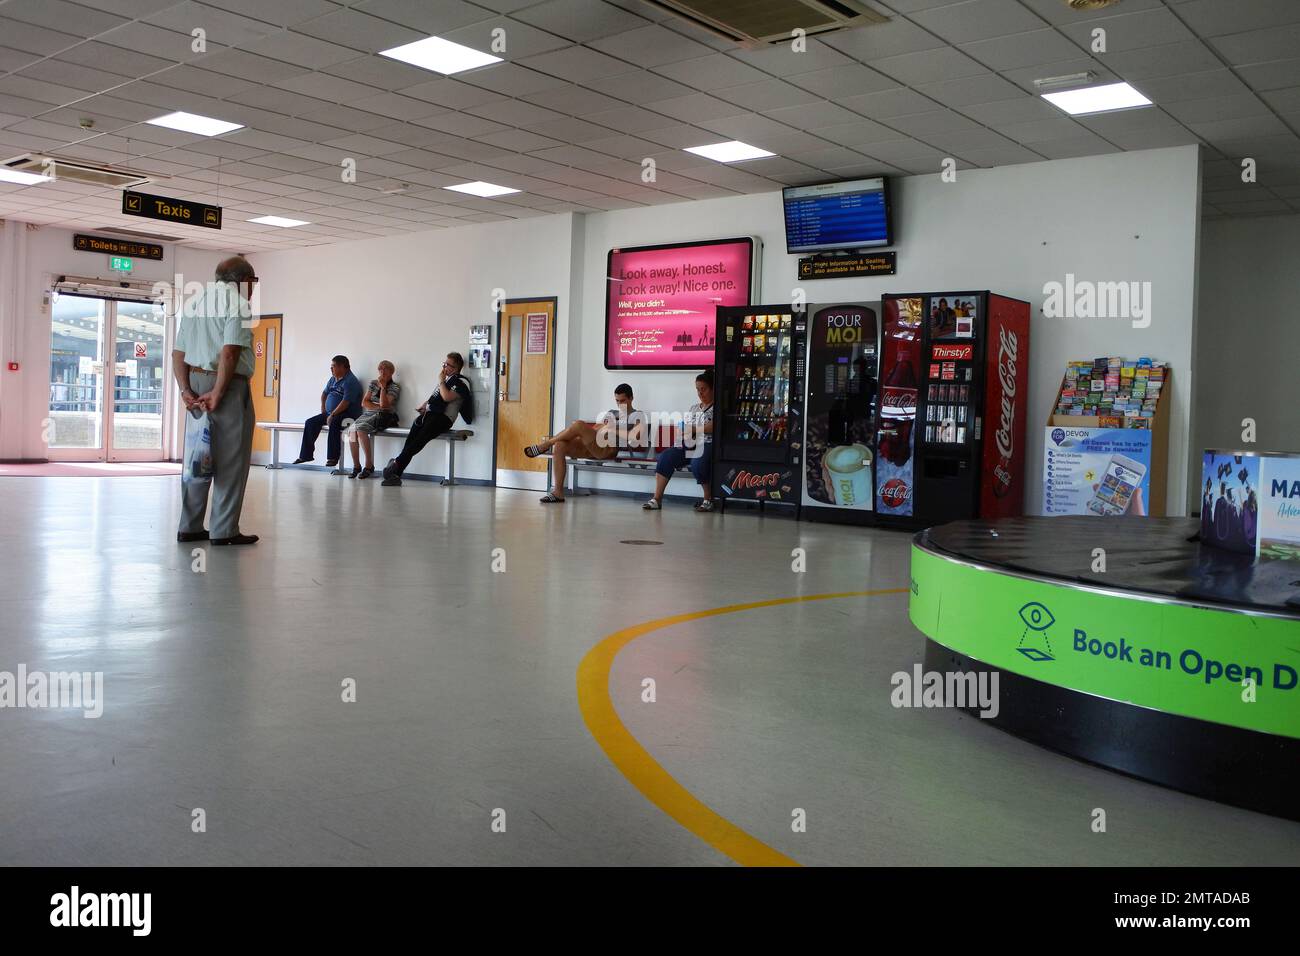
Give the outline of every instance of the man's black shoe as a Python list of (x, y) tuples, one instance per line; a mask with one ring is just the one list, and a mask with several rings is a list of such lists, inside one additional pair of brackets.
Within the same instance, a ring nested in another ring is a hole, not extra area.
[(199, 532), (178, 532), (177, 537), (178, 543), (192, 542), (209, 539), (209, 531), (201, 531)]
[(212, 544), (220, 546), (231, 545), (250, 545), (256, 543), (259, 539), (258, 535), (240, 534), (236, 536), (227, 538), (215, 538), (211, 539)]

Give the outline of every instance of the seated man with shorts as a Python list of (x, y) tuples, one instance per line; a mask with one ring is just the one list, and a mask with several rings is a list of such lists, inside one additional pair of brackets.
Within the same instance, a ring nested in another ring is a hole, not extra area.
[(401, 453), (383, 469), (383, 486), (401, 486), (403, 474), (415, 455), (440, 434), (450, 430), (464, 403), (471, 400), (470, 384), (460, 373), (465, 363), (460, 353), (452, 352), (447, 355), (439, 373), (439, 385), (427, 401), (418, 408), (419, 415), (414, 421)]
[(553, 486), (550, 492), (539, 500), (543, 503), (563, 503), (565, 499), (563, 494), (567, 458), (613, 459), (623, 452), (646, 447), (648, 424), (645, 414), (633, 407), (633, 392), (631, 386), (625, 383), (615, 388), (615, 407), (607, 412), (596, 422), (576, 421), (554, 436), (524, 449), (525, 456), (534, 457), (550, 452), (553, 463)]

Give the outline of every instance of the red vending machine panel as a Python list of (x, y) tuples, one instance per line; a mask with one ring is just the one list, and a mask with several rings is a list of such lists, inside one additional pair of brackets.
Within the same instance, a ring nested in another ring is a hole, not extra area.
[(881, 518), (900, 517), (911, 518), (914, 507), (916, 424), (919, 396), (924, 309), (924, 297), (886, 297), (882, 302), (882, 323), (876, 469), (876, 511)]
[(992, 294), (989, 298), (989, 316), (985, 379), (986, 385), (985, 409), (987, 437), (984, 442), (979, 517), (991, 519), (1022, 514), (1025, 485), (1027, 400), (1028, 386), (1030, 310), (1027, 302)]

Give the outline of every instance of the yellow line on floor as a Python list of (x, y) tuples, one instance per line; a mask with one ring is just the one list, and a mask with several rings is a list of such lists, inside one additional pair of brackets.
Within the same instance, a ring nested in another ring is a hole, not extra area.
[(639, 637), (674, 625), (736, 612), (811, 601), (907, 593), (907, 588), (888, 589), (819, 594), (767, 600), (674, 615), (623, 629), (604, 638), (583, 657), (577, 672), (577, 692), (581, 713), (590, 732), (615, 766), (644, 796), (692, 833), (738, 863), (748, 866), (799, 866), (797, 862), (755, 838), (713, 811), (676, 781), (636, 740), (619, 718), (608, 690), (612, 664), (621, 650)]

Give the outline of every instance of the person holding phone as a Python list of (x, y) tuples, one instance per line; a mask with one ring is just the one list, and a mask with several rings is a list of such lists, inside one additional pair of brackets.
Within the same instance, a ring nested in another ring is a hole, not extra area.
[(465, 360), (459, 352), (449, 352), (446, 356), (438, 375), (438, 384), (433, 393), (420, 407), (401, 451), (383, 470), (382, 486), (401, 486), (403, 474), (413, 458), (431, 441), (450, 429), (465, 403), (472, 402), (471, 386), (461, 373)]
[(552, 489), (539, 500), (543, 503), (563, 503), (567, 458), (587, 458), (595, 460), (607, 460), (617, 457), (621, 452), (646, 447), (647, 420), (644, 413), (634, 408), (632, 387), (624, 382), (615, 387), (615, 406), (594, 422), (578, 420), (555, 435), (524, 449), (524, 454), (531, 458), (549, 453), (552, 457)]

